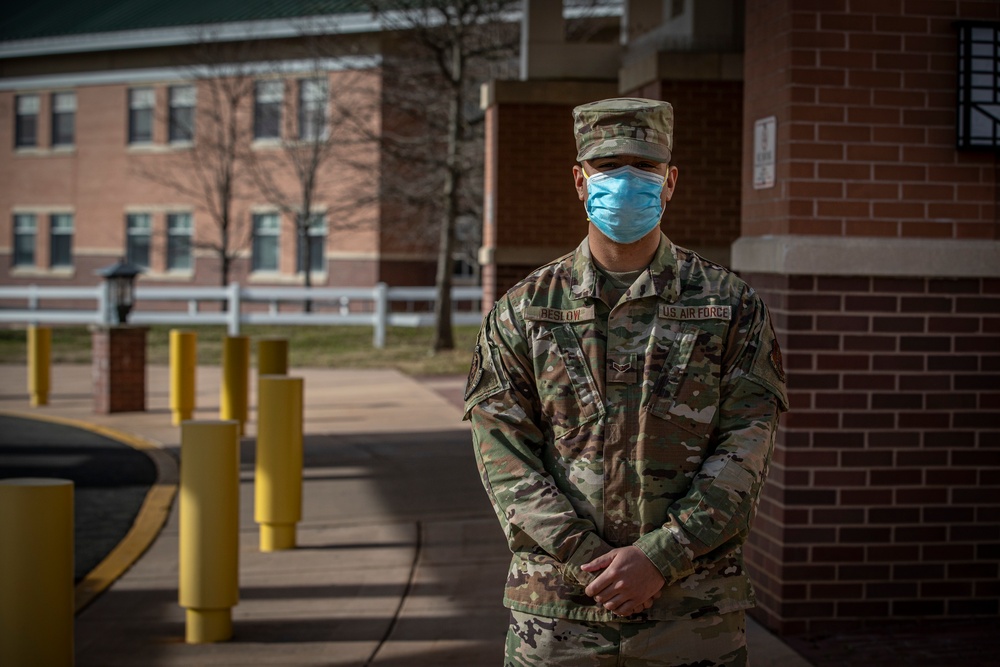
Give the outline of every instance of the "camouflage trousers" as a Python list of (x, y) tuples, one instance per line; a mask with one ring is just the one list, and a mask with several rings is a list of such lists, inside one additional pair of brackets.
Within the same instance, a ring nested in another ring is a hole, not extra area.
[(512, 611), (506, 642), (505, 667), (749, 667), (746, 645), (745, 613), (741, 611), (689, 620), (630, 623), (601, 623), (544, 617)]

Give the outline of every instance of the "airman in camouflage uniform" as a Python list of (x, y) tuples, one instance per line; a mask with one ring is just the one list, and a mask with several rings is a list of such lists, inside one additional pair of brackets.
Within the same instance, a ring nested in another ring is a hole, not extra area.
[[(617, 665), (620, 657), (638, 665), (746, 665), (744, 610), (755, 603), (742, 554), (770, 459), (779, 412), (787, 408), (780, 352), (764, 304), (752, 288), (728, 270), (672, 243), (658, 228), (659, 216), (638, 242), (622, 244), (611, 241), (591, 216), (588, 237), (571, 253), (533, 272), (501, 298), (483, 322), (466, 391), (466, 417), (471, 419), (477, 459), (484, 484), (513, 554), (503, 601), (513, 614), (507, 642), (508, 665)], [(579, 164), (573, 169), (579, 196), (587, 200), (593, 173), (642, 171), (661, 175), (661, 205), (670, 200), (677, 178), (677, 168), (668, 165), (672, 143), (672, 108), (664, 102), (626, 98), (592, 103), (574, 109)]]

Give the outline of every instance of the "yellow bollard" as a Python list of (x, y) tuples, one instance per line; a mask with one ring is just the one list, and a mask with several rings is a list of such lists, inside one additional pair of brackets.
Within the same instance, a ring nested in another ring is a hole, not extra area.
[(239, 593), (238, 568), (239, 538), (239, 446), (238, 425), (234, 420), (222, 421), (187, 421), (181, 424), (181, 456), (179, 506), (179, 604), (186, 609), (186, 642), (191, 644), (224, 641), (232, 637), (232, 607), (238, 603)]
[(51, 352), (51, 328), (30, 325), (27, 331), (28, 361), (28, 387), (30, 398), (30, 404), (34, 407), (48, 405), (50, 386)]
[(0, 665), (16, 665), (20, 667), (52, 667), (71, 666), (74, 661), (74, 558), (73, 481), (57, 479), (20, 478), (0, 480), (0, 617)]
[(220, 420), (236, 420), (239, 424), (239, 434), (243, 435), (248, 416), (249, 366), (250, 355), (249, 340), (248, 336), (225, 336), (223, 343), (222, 378), (220, 405)]
[(169, 337), (170, 377), (170, 407), (172, 414), (172, 424), (178, 426), (183, 421), (191, 419), (196, 405), (196, 398), (197, 334), (191, 331), (171, 330)]
[(303, 430), (303, 379), (277, 375), (259, 377), (257, 444), (255, 478), (255, 521), (260, 524), (260, 551), (267, 552), (294, 548), (296, 544), (296, 525), (301, 519), (302, 510)]
[(258, 341), (258, 349), (257, 366), (258, 376), (267, 375), (287, 375), (288, 369), (288, 340), (281, 338), (266, 338)]

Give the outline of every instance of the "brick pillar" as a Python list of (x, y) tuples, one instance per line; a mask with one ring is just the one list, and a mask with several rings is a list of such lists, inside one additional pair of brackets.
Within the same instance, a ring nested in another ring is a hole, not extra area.
[(100, 414), (119, 412), (145, 411), (146, 341), (147, 328), (126, 326), (96, 327), (92, 330), (92, 369), (94, 388), (94, 412)]
[[(747, 7), (742, 234), (733, 249), (733, 264), (769, 304), (788, 370), (791, 411), (783, 418), (771, 471), (747, 553), (759, 596), (756, 618), (781, 633), (822, 633), (887, 619), (997, 615), (1000, 611), (1000, 275), (997, 162), (994, 155), (958, 152), (955, 147), (956, 18), (1000, 21), (1000, 3), (900, 1), (863, 4), (841, 0), (750, 0)], [(776, 182), (773, 188), (753, 189), (753, 122), (770, 115), (777, 119)]]
[(665, 79), (645, 86), (631, 94), (670, 102), (674, 108), (675, 138), (671, 161), (679, 170), (677, 189), (665, 212), (662, 228), (674, 243), (693, 250), (711, 260), (729, 266), (729, 247), (740, 235), (740, 181), (742, 152), (743, 80), (687, 80)]
[(615, 84), (583, 82), (539, 81), (493, 81), (487, 89), (485, 191), (483, 246), (480, 253), (484, 293), (483, 307), (487, 312), (499, 296), (534, 269), (574, 249), (587, 233), (586, 215), (573, 186), (572, 170), (576, 155), (571, 109), (580, 104), (617, 95)]

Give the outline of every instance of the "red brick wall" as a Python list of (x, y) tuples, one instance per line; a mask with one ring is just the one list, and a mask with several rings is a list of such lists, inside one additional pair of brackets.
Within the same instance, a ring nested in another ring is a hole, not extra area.
[(680, 170), (677, 189), (665, 212), (662, 226), (665, 233), (675, 242), (683, 246), (730, 246), (739, 236), (740, 227), (743, 91), (742, 81), (661, 81), (636, 91), (636, 95), (670, 102), (674, 111), (674, 148), (671, 161)]
[[(744, 135), (750, 138), (754, 120), (773, 115), (777, 116), (778, 142), (777, 186), (753, 191), (748, 178), (743, 178), (743, 234), (753, 236), (781, 233), (847, 236), (943, 238), (1000, 238), (993, 194), (996, 167), (993, 155), (955, 151), (957, 35), (952, 23), (957, 19), (1000, 20), (1000, 3), (982, 0), (885, 0), (863, 3), (840, 0), (752, 0), (748, 3), (746, 34), (746, 109)], [(744, 174), (752, 167), (752, 150), (744, 155)]]
[(113, 327), (94, 330), (92, 337), (92, 348), (95, 412), (101, 414), (145, 410), (146, 354), (146, 328)]
[(576, 161), (576, 149), (573, 133), (572, 104), (563, 105), (511, 104), (498, 107), (495, 115), (498, 131), (496, 184), (498, 190), (496, 239), (498, 245), (547, 246), (562, 248), (567, 242), (567, 237), (578, 241), (586, 235), (586, 214), (573, 186), (572, 168)]
[(400, 260), (382, 260), (379, 264), (379, 273), (378, 280), (386, 283), (390, 286), (408, 286), (433, 285), (435, 280), (436, 262), (432, 260), (423, 262)]
[(550, 260), (556, 258), (576, 245), (586, 234), (586, 215), (573, 186), (572, 170), (576, 154), (572, 117), (573, 104), (544, 104), (508, 103), (491, 106), (487, 113), (485, 194), (488, 210), (484, 233), (484, 247), (502, 250), (498, 265), (483, 269), (484, 308), (490, 308), (494, 300), (540, 264), (534, 257), (521, 259), (503, 253), (503, 248), (552, 247)]
[[(93, 268), (110, 265), (125, 252), (126, 212), (149, 212), (152, 221), (151, 270), (139, 279), (141, 284), (219, 285), (221, 281), (219, 256), (206, 248), (195, 249), (193, 271), (166, 271), (166, 211), (192, 213), (195, 243), (217, 245), (220, 230), (208, 211), (205, 198), (184, 190), (199, 191), (202, 183), (195, 178), (187, 182), (179, 175), (192, 173), (191, 150), (167, 143), (167, 82), (154, 84), (158, 108), (153, 120), (154, 144), (141, 146), (127, 145), (128, 86), (123, 84), (89, 85), (54, 89), (31, 87), (23, 91), (0, 91), (0, 282), (7, 284), (96, 284)], [(380, 176), (377, 151), (363, 144), (340, 150), (318, 170), (319, 185), (314, 203), (317, 208), (329, 207), (327, 245), (328, 277), (313, 284), (372, 285), (378, 278), (378, 258), (384, 253), (418, 262), (434, 245), (418, 247), (411, 239), (396, 243), (397, 226), (383, 233), (383, 213), (376, 202)], [(251, 216), (254, 211), (278, 211), (253, 182), (245, 168), (241, 168), (233, 204), (230, 251), (239, 254), (227, 282), (266, 284), (302, 284), (304, 278), (296, 270), (296, 235), (292, 215), (282, 214), (278, 271), (250, 276)], [(58, 148), (49, 145), (51, 92), (73, 89), (77, 94), (74, 147)], [(17, 93), (38, 94), (40, 101), (38, 148), (14, 150), (14, 106)], [(53, 212), (73, 213), (73, 269), (49, 268), (48, 215)], [(12, 268), (12, 221), (14, 212), (34, 212), (37, 216), (36, 266)], [(299, 187), (282, 147), (258, 141), (253, 150), (259, 158), (276, 160), (267, 164), (281, 190), (293, 194)], [(211, 99), (209, 83), (201, 82), (198, 89), (197, 131), (206, 133), (214, 126), (206, 115)], [(244, 139), (249, 141), (252, 99), (244, 100)], [(343, 78), (351, 73), (330, 73), (333, 94), (343, 94)], [(286, 94), (293, 100), (296, 82), (291, 76), (286, 82)], [(351, 169), (343, 166), (345, 150), (353, 150)], [(377, 109), (370, 114), (370, 122), (377, 126), (381, 118)], [(354, 264), (376, 267), (362, 272), (353, 271)], [(183, 70), (178, 70), (176, 84), (185, 83)], [(377, 80), (378, 71), (358, 75)], [(345, 275), (353, 280), (344, 284), (335, 281)], [(166, 181), (180, 181), (181, 187), (171, 188)]]
[(758, 590), (758, 617), (782, 633), (825, 632), (875, 619), (1000, 613), (1000, 371), (1000, 279), (887, 278), (753, 275), (745, 277), (763, 293), (784, 346), (791, 410), (785, 417), (748, 553)]
[[(844, 626), (889, 619), (1000, 614), (1000, 416), (1000, 280), (993, 278), (946, 279), (913, 265), (904, 275), (880, 277), (884, 267), (846, 257), (829, 275), (780, 275), (781, 267), (744, 276), (765, 296), (784, 350), (792, 410), (783, 418), (770, 477), (747, 552), (761, 602), (754, 615), (781, 633), (828, 633)], [(776, 186), (754, 191), (747, 175), (752, 167), (752, 147), (744, 148), (742, 235), (776, 234), (866, 238), (890, 252), (909, 252), (886, 238), (940, 239), (942, 254), (952, 239), (997, 239), (997, 168), (994, 156), (955, 150), (956, 18), (1000, 20), (1000, 3), (968, 0), (885, 0), (866, 4), (841, 0), (750, 0), (747, 7), (744, 136), (749, 142), (755, 120), (774, 114), (778, 130)]]

